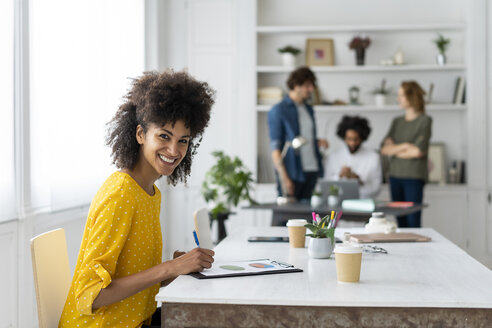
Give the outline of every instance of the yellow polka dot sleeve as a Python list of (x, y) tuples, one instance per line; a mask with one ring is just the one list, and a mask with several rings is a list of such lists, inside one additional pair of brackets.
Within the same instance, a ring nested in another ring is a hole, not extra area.
[[(93, 219), (93, 223), (87, 236), (85, 253), (82, 262), (78, 280), (75, 289), (75, 298), (77, 306), (77, 310), (82, 314), (92, 314), (92, 305), (100, 290), (108, 286), (112, 280), (111, 276), (115, 271), (118, 259), (124, 246), (131, 227), (135, 199), (129, 195), (119, 191), (106, 199), (101, 205), (101, 209)], [(98, 310), (100, 311), (104, 310), (104, 307)]]

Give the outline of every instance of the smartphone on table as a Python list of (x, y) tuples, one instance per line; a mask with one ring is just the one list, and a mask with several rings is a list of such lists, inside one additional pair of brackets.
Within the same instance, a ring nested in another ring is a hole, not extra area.
[(289, 242), (289, 237), (271, 236), (253, 236), (248, 238), (248, 242)]

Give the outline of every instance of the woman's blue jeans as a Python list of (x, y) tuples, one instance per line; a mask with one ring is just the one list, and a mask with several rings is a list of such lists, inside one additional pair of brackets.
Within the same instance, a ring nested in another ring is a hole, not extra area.
[[(393, 201), (410, 201), (416, 204), (422, 204), (423, 196), (423, 189), (426, 181), (420, 179), (402, 178), (389, 177), (390, 187), (391, 197)], [(398, 216), (397, 218), (399, 227), (421, 227), (421, 211), (420, 211), (404, 216)]]

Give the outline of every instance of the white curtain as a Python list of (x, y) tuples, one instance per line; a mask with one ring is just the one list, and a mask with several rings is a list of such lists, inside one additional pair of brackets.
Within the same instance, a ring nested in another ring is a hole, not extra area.
[(120, 105), (133, 77), (141, 76), (144, 68), (144, 2), (131, 0), (37, 0), (30, 2), (30, 64), (31, 76), (30, 83), (31, 205), (32, 209), (47, 207), (55, 210), (88, 204), (105, 178), (115, 169), (110, 166), (109, 148), (105, 146), (106, 125)]
[(14, 15), (13, 0), (0, 1), (0, 96), (0, 147), (1, 151), (0, 160), (0, 222), (8, 220), (16, 217), (15, 189), (14, 154), (14, 55), (14, 26), (13, 21)]

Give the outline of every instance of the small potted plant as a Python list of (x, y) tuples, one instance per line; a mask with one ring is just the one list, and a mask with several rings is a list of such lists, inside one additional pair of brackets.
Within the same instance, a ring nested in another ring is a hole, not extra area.
[(308, 247), (308, 253), (310, 257), (320, 259), (324, 259), (330, 257), (334, 247), (334, 243), (335, 239), (334, 235), (335, 231), (335, 217), (332, 213), (332, 216), (327, 215), (320, 219), (319, 216), (313, 214), (313, 223), (309, 223), (304, 226), (312, 232), (305, 236), (310, 237)]
[(340, 188), (336, 185), (330, 185), (329, 189), (328, 204), (329, 207), (334, 207), (338, 206), (339, 200), (339, 194)]
[(375, 88), (372, 92), (375, 98), (375, 103), (377, 107), (382, 107), (386, 104), (386, 100), (387, 96), (391, 93), (390, 89), (386, 87), (386, 81), (387, 80), (383, 79), (380, 86)]
[(450, 39), (449, 38), (445, 38), (442, 34), (438, 34), (438, 38), (434, 40), (433, 41), (437, 47), (439, 51), (439, 52), (436, 56), (436, 60), (438, 64), (438, 65), (442, 66), (446, 64), (447, 60), (446, 55), (445, 53), (450, 43)]
[(355, 50), (356, 56), (356, 64), (360, 66), (364, 65), (365, 57), (365, 51), (369, 46), (371, 42), (370, 38), (368, 37), (354, 36), (349, 44), (349, 48), (353, 50)]
[(257, 204), (250, 196), (251, 185), (253, 181), (252, 174), (244, 165), (241, 160), (237, 157), (232, 158), (220, 151), (216, 151), (212, 153), (216, 160), (216, 164), (211, 167), (207, 172), (201, 190), (203, 196), (209, 205), (209, 214), (212, 220), (217, 220), (218, 224), (218, 240), (219, 242), (226, 237), (226, 232), (224, 222), (228, 217), (232, 206), (237, 206), (241, 200), (246, 200), (253, 204)]
[(278, 49), (278, 52), (282, 54), (282, 62), (284, 66), (291, 67), (295, 67), (296, 65), (296, 57), (299, 53), (300, 55), (301, 50), (297, 48), (290, 45)]
[(323, 203), (322, 194), (320, 191), (316, 190), (314, 191), (313, 191), (311, 196), (310, 203), (311, 207), (314, 208), (320, 207)]

